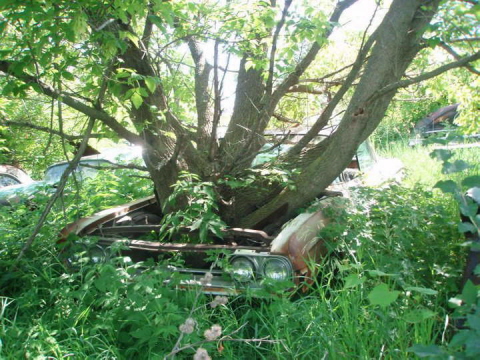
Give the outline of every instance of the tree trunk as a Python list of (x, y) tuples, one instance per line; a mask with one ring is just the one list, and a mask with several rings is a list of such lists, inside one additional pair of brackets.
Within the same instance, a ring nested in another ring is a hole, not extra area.
[[(309, 203), (330, 184), (350, 162), (359, 144), (367, 138), (381, 121), (390, 102), (396, 90), (377, 96), (378, 92), (387, 85), (400, 80), (414, 57), (420, 49), (419, 41), (427, 25), (430, 21), (440, 1), (438, 0), (428, 2), (416, 0), (394, 0), (384, 20), (376, 32), (376, 41), (365, 69), (353, 96), (336, 132), (332, 135), (322, 154), (312, 157), (316, 160), (301, 168), (301, 174), (295, 179), (296, 190), (283, 189), (280, 194), (268, 203), (252, 213), (245, 216), (238, 224), (243, 227), (251, 227), (283, 208), (287, 217), (291, 215), (297, 209)], [(315, 151), (319, 147), (314, 147), (311, 151)]]

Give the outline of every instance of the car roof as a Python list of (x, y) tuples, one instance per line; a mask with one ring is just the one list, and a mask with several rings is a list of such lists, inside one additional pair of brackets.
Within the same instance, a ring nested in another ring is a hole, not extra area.
[(4, 164), (5, 165), (0, 165), (0, 173), (5, 174), (7, 174), (16, 178), (22, 183), (30, 183), (34, 181), (21, 169), (12, 165), (8, 165)]

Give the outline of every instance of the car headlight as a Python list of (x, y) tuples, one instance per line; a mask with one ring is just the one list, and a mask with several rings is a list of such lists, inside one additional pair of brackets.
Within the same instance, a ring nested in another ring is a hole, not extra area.
[(91, 262), (95, 264), (102, 263), (106, 261), (107, 257), (105, 250), (105, 249), (98, 245), (95, 245), (89, 249), (88, 250), (87, 255), (90, 259)]
[(272, 259), (267, 259), (264, 264), (263, 269), (264, 277), (277, 281), (289, 280), (291, 276), (291, 268), (288, 262), (281, 258), (276, 258)]
[(232, 268), (231, 272), (234, 279), (238, 281), (243, 282), (251, 281), (254, 276), (254, 264), (250, 260), (245, 257), (238, 257), (233, 260), (231, 264)]

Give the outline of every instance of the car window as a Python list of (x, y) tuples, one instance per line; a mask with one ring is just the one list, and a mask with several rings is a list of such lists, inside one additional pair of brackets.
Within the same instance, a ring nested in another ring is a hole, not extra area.
[[(93, 168), (90, 166), (98, 167), (111, 165), (111, 163), (107, 161), (103, 160), (82, 160), (74, 172), (75, 175), (78, 180), (83, 180), (87, 178), (92, 178), (98, 173), (98, 169)], [(51, 166), (46, 170), (45, 177), (45, 182), (49, 184), (55, 184), (59, 182), (62, 175), (68, 167), (68, 163), (64, 163)], [(88, 166), (81, 166), (86, 165)]]
[(20, 181), (13, 176), (12, 176), (8, 174), (0, 174), (0, 188), (8, 186), (20, 184)]

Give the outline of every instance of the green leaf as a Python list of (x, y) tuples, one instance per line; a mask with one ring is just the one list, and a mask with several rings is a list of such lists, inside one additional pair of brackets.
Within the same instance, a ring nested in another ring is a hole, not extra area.
[(75, 80), (75, 78), (73, 74), (67, 71), (63, 71), (61, 74), (63, 78), (67, 79), (65, 80), (69, 80), (71, 81)]
[(140, 106), (141, 106), (143, 102), (143, 97), (139, 94), (140, 93), (134, 92), (130, 99), (137, 110)]
[(352, 288), (362, 284), (365, 282), (365, 278), (360, 278), (358, 274), (351, 274), (345, 278), (344, 290), (345, 289)]
[(468, 163), (462, 160), (456, 160), (456, 161), (452, 163), (446, 162), (443, 166), (442, 173), (447, 174), (453, 173), (460, 172), (467, 169), (471, 167)]
[(429, 319), (437, 315), (436, 314), (436, 313), (428, 309), (416, 309), (406, 313), (404, 316), (405, 321), (409, 322), (410, 323), (419, 323), (427, 319)]
[(478, 334), (472, 331), (471, 333), (470, 331), (470, 335), (466, 341), (465, 345), (466, 347), (465, 351), (465, 355), (472, 359), (475, 358), (479, 359), (480, 355), (480, 343)]
[(439, 188), (442, 192), (446, 193), (450, 193), (454, 194), (460, 192), (460, 190), (458, 186), (454, 181), (450, 180), (443, 180), (445, 181), (440, 181), (435, 184), (434, 187), (435, 188)]
[(458, 224), (458, 228), (459, 232), (463, 233), (468, 232), (474, 233), (476, 230), (476, 229), (473, 224), (472, 224), (469, 222), (463, 222)]
[(386, 307), (392, 303), (399, 297), (400, 291), (390, 291), (387, 284), (383, 283), (378, 285), (369, 293), (368, 298), (372, 305), (378, 305), (382, 307)]
[(462, 214), (468, 217), (470, 217), (472, 218), (476, 216), (478, 209), (478, 205), (475, 203), (469, 201), (467, 202), (461, 202), (460, 205), (460, 210)]
[(440, 149), (435, 149), (434, 151), (430, 153), (430, 157), (434, 159), (436, 159), (440, 161), (445, 162), (453, 156), (452, 152), (450, 150)]
[(386, 273), (380, 270), (368, 270), (368, 274), (373, 277), (378, 277), (382, 276), (389, 277), (395, 277), (399, 276), (399, 274), (391, 273)]
[(155, 78), (151, 77), (146, 77), (145, 80), (145, 84), (150, 92), (153, 93), (155, 90), (157, 85), (156, 82)]
[(426, 345), (416, 344), (409, 348), (408, 347), (408, 351), (411, 352), (415, 353), (418, 357), (431, 357), (438, 356), (444, 354), (444, 352), (439, 346), (435, 345)]
[(408, 291), (412, 291), (420, 293), (426, 295), (437, 295), (438, 293), (438, 291), (429, 288), (417, 287), (406, 287), (405, 290)]
[(132, 332), (131, 333), (132, 336), (138, 339), (145, 339), (149, 338), (154, 331), (155, 329), (150, 326), (149, 326), (146, 325), (139, 328)]
[(462, 185), (468, 188), (476, 187), (480, 187), (480, 176), (476, 175), (477, 176), (469, 176), (463, 179), (462, 181)]
[(470, 331), (461, 331), (456, 334), (453, 337), (449, 344), (449, 347), (454, 347), (463, 346), (466, 342), (469, 336)]
[(467, 305), (472, 305), (476, 303), (476, 300), (478, 292), (477, 288), (473, 283), (471, 280), (467, 280), (462, 291), (461, 298)]
[(191, 231), (193, 231), (197, 229), (201, 226), (202, 222), (202, 218), (198, 219), (191, 225)]
[(470, 328), (480, 332), (480, 313), (476, 314), (467, 314), (467, 322)]
[(473, 273), (476, 275), (480, 275), (480, 264), (476, 266)]

